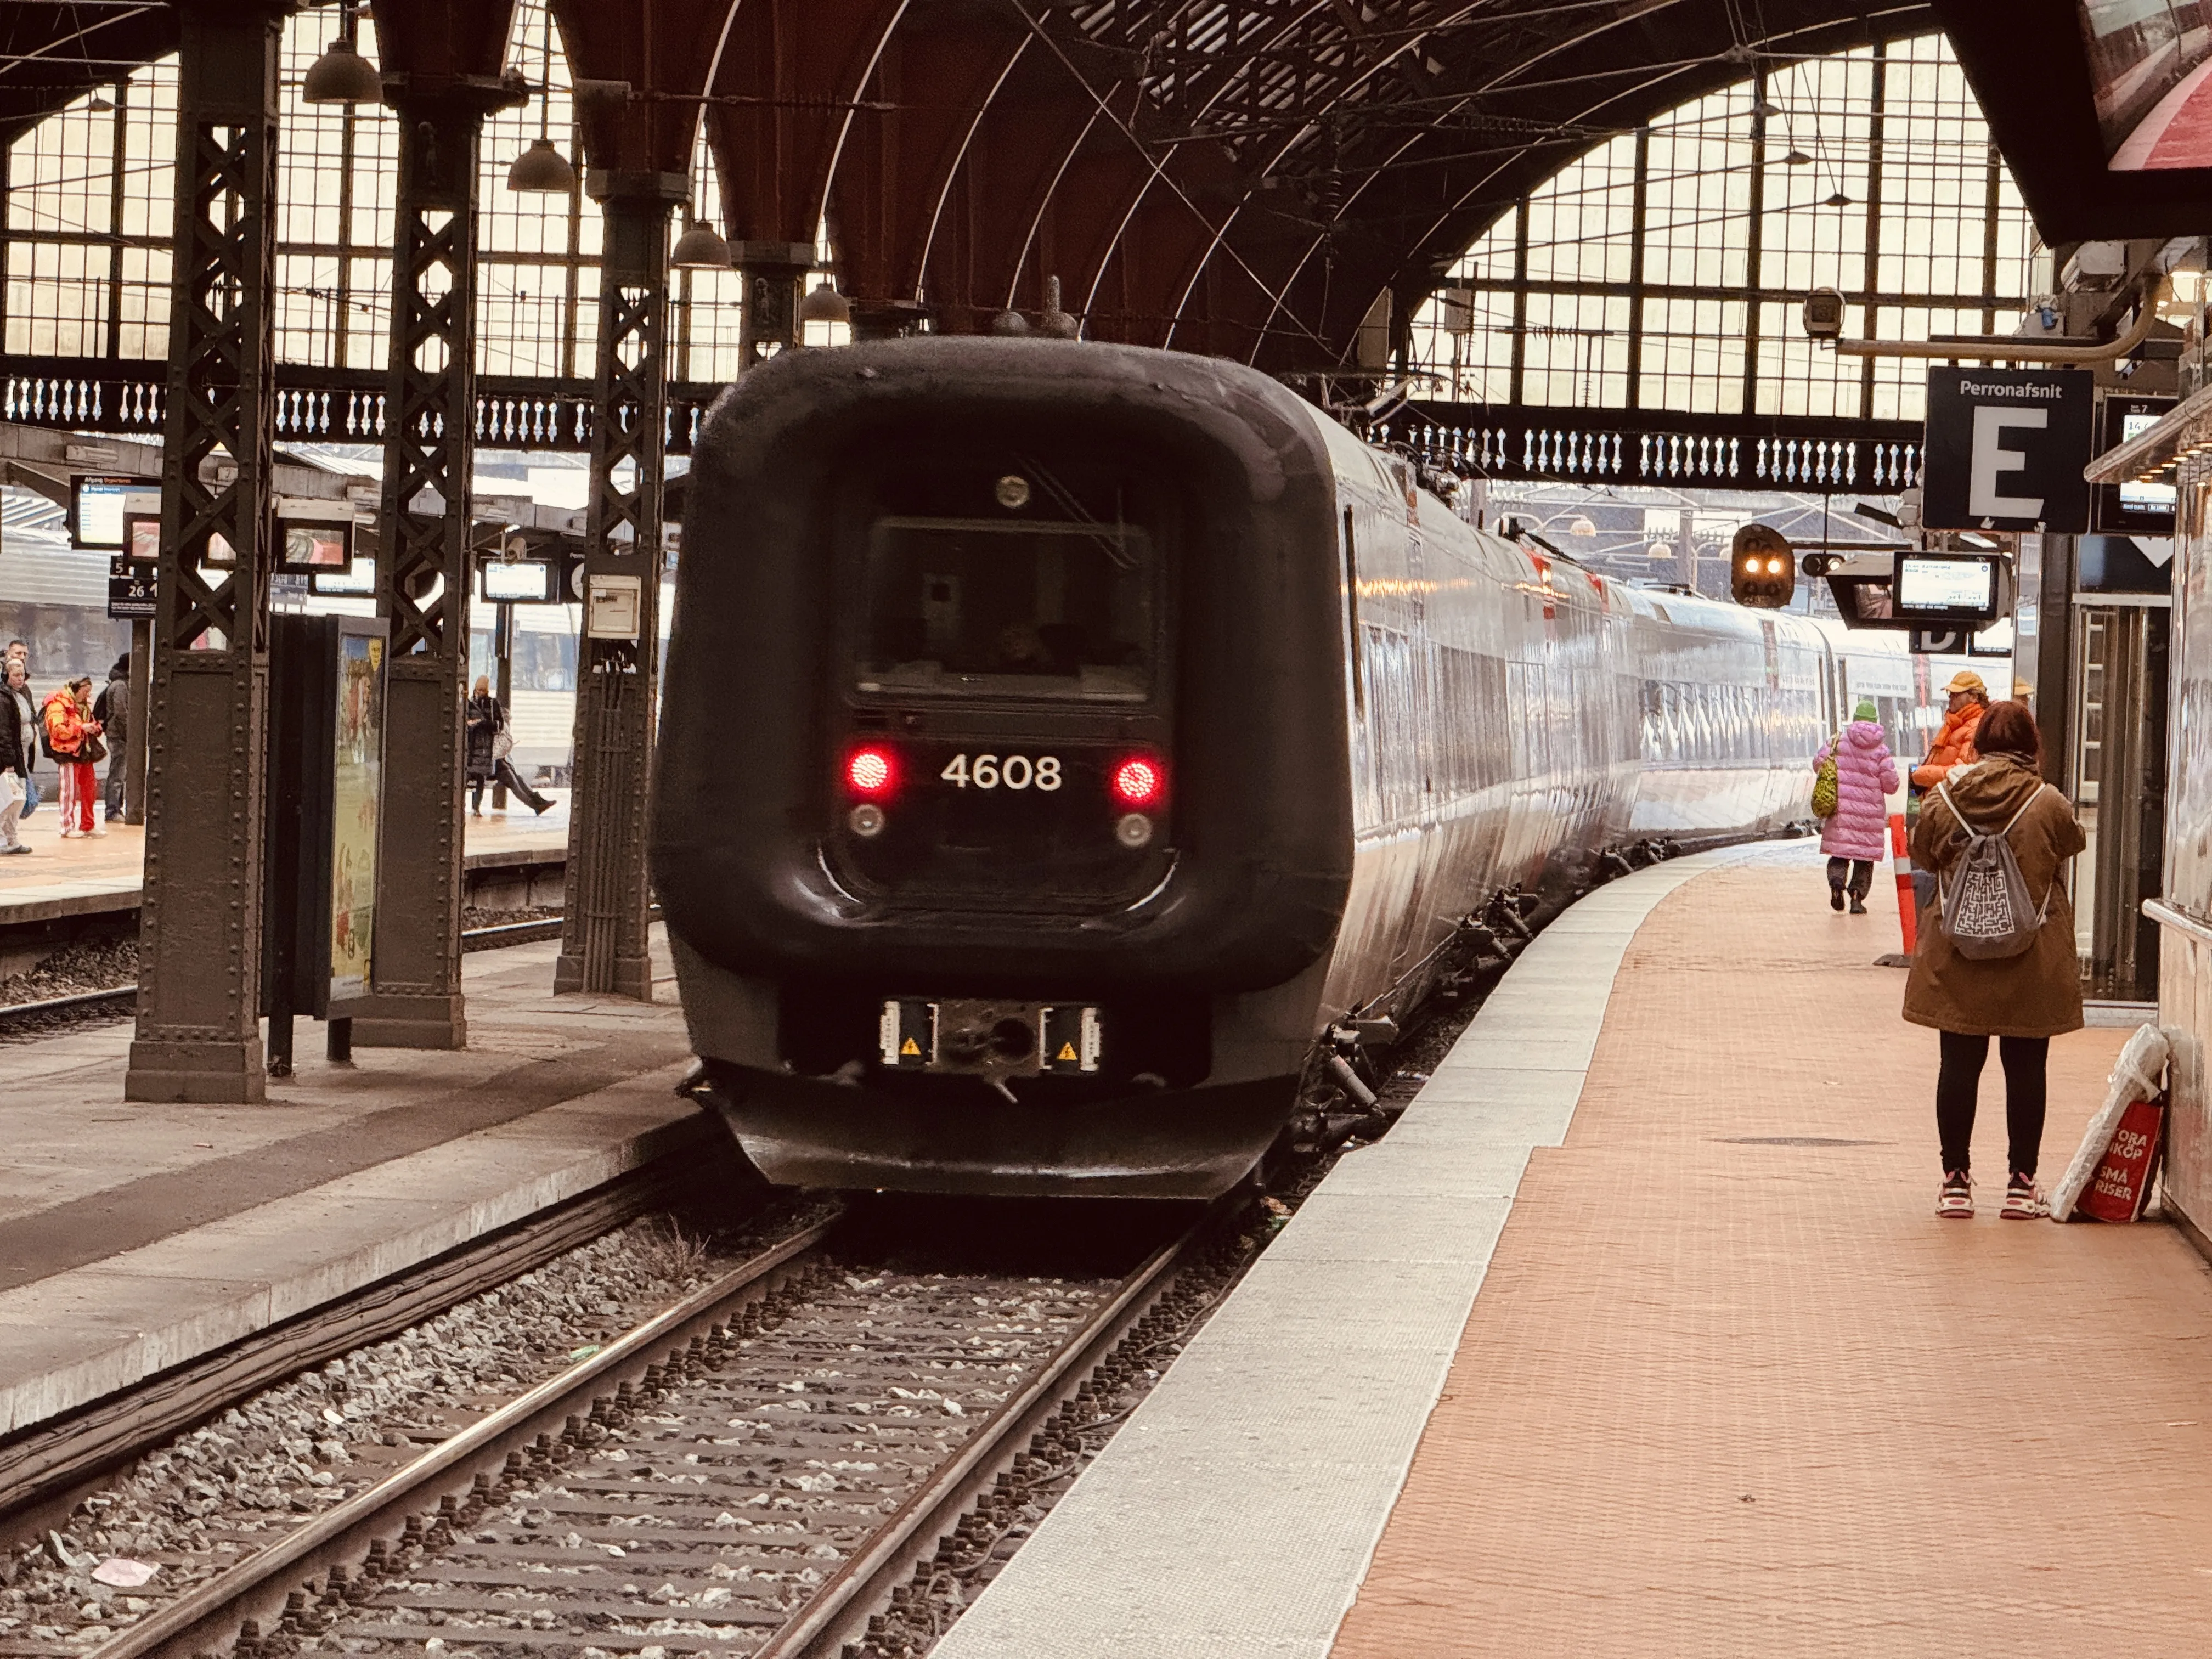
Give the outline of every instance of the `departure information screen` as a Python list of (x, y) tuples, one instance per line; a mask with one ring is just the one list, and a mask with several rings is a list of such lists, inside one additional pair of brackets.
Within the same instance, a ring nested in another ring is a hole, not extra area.
[[(2143, 483), (2128, 479), (2118, 485), (2118, 500), (2124, 513), (2170, 515), (2176, 510), (2178, 487), (2172, 483)], [(2130, 442), (2159, 421), (2160, 411), (2130, 411), (2121, 416), (2120, 443)]]
[(1996, 604), (1996, 566), (1995, 557), (1901, 556), (1898, 562), (1895, 585), (1895, 609), (1899, 615), (1993, 611)]

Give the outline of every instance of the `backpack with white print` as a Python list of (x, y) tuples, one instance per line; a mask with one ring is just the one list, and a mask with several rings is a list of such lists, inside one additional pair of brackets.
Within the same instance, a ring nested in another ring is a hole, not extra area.
[(2049, 785), (2041, 786), (2000, 830), (1983, 832), (1966, 821), (1949, 794), (1947, 778), (1937, 789), (1958, 825), (1966, 844), (1947, 878), (1939, 881), (1942, 926), (1960, 956), (1972, 959), (1998, 959), (2018, 956), (2029, 950), (2047, 916), (2052, 891), (2047, 890), (2039, 906), (2033, 904), (2027, 885), (2008, 839), (2010, 830)]

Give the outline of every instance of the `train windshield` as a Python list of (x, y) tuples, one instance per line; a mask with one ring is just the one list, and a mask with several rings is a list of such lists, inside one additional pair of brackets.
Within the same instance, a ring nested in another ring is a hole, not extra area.
[(884, 516), (875, 520), (869, 541), (865, 586), (866, 599), (856, 685), (863, 692), (1064, 698), (1109, 702), (1143, 702), (1152, 695), (1156, 564), (1153, 545), (1143, 529), (1124, 524)]

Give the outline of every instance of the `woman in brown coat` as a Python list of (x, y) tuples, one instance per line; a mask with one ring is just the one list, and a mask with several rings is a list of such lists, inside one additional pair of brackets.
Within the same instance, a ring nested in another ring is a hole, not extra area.
[(2048, 1213), (2035, 1179), (2045, 1115), (2048, 1039), (2083, 1026), (2082, 1006), (2073, 917), (2064, 884), (2064, 866), (2087, 845), (2084, 832), (2063, 795), (2039, 774), (2039, 736), (2027, 707), (2009, 701), (1990, 706), (1975, 736), (1980, 762), (1952, 770), (1945, 781), (1956, 813), (1937, 791), (1925, 795), (1911, 845), (1914, 861), (1946, 879), (1966, 845), (1959, 818), (1985, 834), (2003, 829), (2033, 903), (2047, 905), (2035, 941), (2021, 956), (1985, 959), (1964, 958), (1936, 919), (1941, 902), (1923, 914), (1903, 1009), (1905, 1020), (1939, 1030), (1942, 1057), (1936, 1102), (1944, 1173), (1937, 1215), (1971, 1218), (1970, 1146), (1979, 1079), (1992, 1035), (1997, 1037), (2006, 1080), (2010, 1176), (2002, 1216), (2025, 1219)]

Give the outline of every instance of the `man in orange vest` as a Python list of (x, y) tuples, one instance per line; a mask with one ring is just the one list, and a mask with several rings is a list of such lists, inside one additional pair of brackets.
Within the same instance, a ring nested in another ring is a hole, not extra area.
[(1983, 678), (1970, 670), (1961, 670), (1948, 684), (1948, 702), (1945, 720), (1925, 760), (1911, 773), (1911, 784), (1922, 791), (1935, 788), (1955, 768), (1972, 764), (1980, 758), (1972, 740), (1990, 701)]

